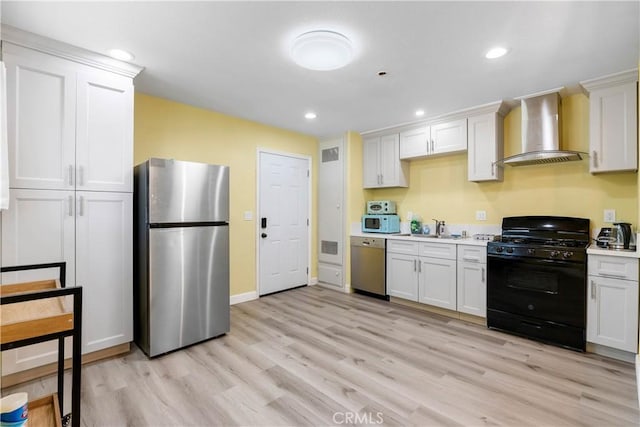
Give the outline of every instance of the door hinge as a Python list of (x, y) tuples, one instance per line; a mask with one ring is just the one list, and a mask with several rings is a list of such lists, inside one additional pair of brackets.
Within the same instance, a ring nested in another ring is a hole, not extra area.
[(309, 273), (309, 269), (307, 266), (306, 271), (307, 275)]
[(307, 226), (309, 226), (309, 219), (307, 219), (307, 220), (306, 223), (307, 221)]
[(307, 177), (311, 176), (310, 175), (310, 171), (308, 169), (307, 171)]

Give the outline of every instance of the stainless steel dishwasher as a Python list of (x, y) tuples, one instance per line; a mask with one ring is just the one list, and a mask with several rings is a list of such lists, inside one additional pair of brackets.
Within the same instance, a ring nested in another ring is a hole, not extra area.
[(351, 286), (354, 290), (374, 296), (381, 297), (388, 300), (386, 289), (386, 241), (384, 238), (370, 237), (359, 237), (353, 236), (350, 238), (351, 260)]

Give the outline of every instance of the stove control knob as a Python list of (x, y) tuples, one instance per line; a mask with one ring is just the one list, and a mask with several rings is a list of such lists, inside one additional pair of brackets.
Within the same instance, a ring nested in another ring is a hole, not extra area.
[(560, 252), (555, 250), (550, 252), (550, 257), (552, 258), (556, 258), (559, 254), (560, 256)]
[(533, 248), (529, 248), (528, 250), (527, 248), (527, 253), (530, 255), (534, 255), (535, 253), (535, 249)]
[(507, 247), (506, 250), (506, 252), (510, 254), (513, 253), (513, 248), (511, 247)]
[(503, 252), (504, 248), (502, 247), (497, 247), (496, 250), (496, 252), (501, 253)]
[(573, 252), (563, 252), (562, 254), (563, 258), (567, 259), (568, 258), (572, 257), (574, 255)]

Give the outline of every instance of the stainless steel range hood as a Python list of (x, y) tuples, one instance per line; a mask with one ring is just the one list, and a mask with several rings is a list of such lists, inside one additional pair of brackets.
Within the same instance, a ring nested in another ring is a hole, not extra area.
[(508, 157), (496, 163), (500, 165), (521, 166), (527, 165), (555, 163), (580, 160), (585, 153), (560, 149), (561, 121), (560, 116), (561, 108), (561, 99), (557, 91), (521, 99), (522, 121), (522, 153)]

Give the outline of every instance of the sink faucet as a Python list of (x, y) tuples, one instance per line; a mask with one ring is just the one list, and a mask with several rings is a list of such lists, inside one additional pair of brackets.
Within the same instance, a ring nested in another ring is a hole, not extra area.
[(436, 236), (440, 236), (444, 234), (445, 232), (445, 221), (443, 220), (432, 219), (435, 221), (435, 232)]

